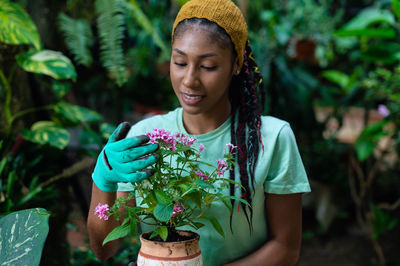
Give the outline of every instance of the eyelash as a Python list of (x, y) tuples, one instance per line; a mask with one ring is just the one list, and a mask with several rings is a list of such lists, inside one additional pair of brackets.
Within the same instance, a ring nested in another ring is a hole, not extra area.
[[(211, 67), (201, 66), (203, 68), (208, 71), (211, 71), (216, 69), (216, 66)], [(182, 64), (180, 63), (174, 62), (174, 64), (180, 67), (183, 67), (187, 65), (188, 64), (182, 63)]]

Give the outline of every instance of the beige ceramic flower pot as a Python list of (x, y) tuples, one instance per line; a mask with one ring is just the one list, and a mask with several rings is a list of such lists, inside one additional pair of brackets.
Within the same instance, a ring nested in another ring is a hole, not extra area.
[(142, 234), (140, 237), (141, 245), (137, 261), (137, 266), (151, 266), (155, 265), (172, 266), (203, 266), (201, 252), (198, 244), (200, 236), (196, 233), (188, 231), (178, 231), (179, 234), (183, 236), (193, 236), (193, 239), (176, 242), (161, 242), (148, 240), (151, 232)]

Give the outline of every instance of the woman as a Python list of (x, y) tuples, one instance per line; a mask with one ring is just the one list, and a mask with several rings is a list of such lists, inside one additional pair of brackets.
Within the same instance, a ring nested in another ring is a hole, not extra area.
[[(207, 148), (201, 153), (205, 160), (214, 162), (221, 157), (226, 143), (231, 143), (238, 147), (235, 169), (230, 170), (230, 178), (239, 182), (245, 187), (245, 192), (232, 186), (228, 193), (241, 196), (251, 203), (252, 208), (235, 205), (235, 211), (231, 216), (226, 208), (217, 204), (211, 207), (208, 214), (216, 217), (224, 228), (225, 238), (220, 237), (209, 227), (203, 227), (198, 230), (204, 265), (294, 265), (299, 257), (301, 242), (301, 193), (310, 191), (309, 185), (293, 134), (287, 122), (268, 116), (261, 116), (262, 110), (260, 103), (264, 102), (262, 79), (255, 62), (247, 38), (247, 26), (242, 14), (235, 4), (230, 0), (192, 0), (185, 4), (178, 13), (172, 32), (172, 49), (170, 71), (172, 85), (182, 107), (161, 116), (157, 116), (141, 121), (132, 127), (120, 126), (112, 136), (100, 155), (92, 176), (94, 182), (88, 224), (91, 247), (98, 258), (105, 259), (113, 255), (118, 247), (118, 241), (114, 241), (102, 248), (101, 244), (105, 236), (117, 225), (117, 221), (102, 221), (94, 216), (94, 208), (98, 202), (112, 204), (117, 196), (124, 196), (125, 191), (134, 190), (132, 184), (122, 182), (138, 181), (152, 174), (145, 168), (157, 161), (157, 156), (152, 154), (157, 149), (156, 145), (141, 145), (149, 141), (141, 135), (155, 128), (163, 128), (173, 133), (180, 132), (193, 135)], [(129, 128), (129, 133), (122, 141), (115, 136), (124, 136)]]

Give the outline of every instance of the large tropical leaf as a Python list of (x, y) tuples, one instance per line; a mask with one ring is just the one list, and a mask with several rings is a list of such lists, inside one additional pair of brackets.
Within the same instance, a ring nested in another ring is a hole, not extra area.
[(8, 266), (19, 265), (39, 265), (43, 248), (49, 229), (48, 223), (49, 213), (44, 209), (37, 208), (33, 209), (24, 210), (12, 213), (0, 219), (0, 265)]
[(90, 27), (89, 23), (85, 20), (81, 19), (74, 19), (62, 13), (58, 17), (58, 24), (60, 29), (63, 33), (65, 37), (65, 43), (69, 50), (73, 55), (76, 62), (83, 65), (87, 67), (90, 66), (93, 60), (89, 48), (92, 44), (93, 40), (93, 34)]
[(114, 79), (115, 79), (118, 86), (122, 86), (127, 80), (124, 56), (122, 46), (122, 42), (125, 22), (124, 24), (124, 11), (123, 2), (120, 0), (96, 0), (95, 5), (96, 13), (98, 17), (97, 20), (97, 25), (100, 38), (101, 60), (103, 65), (109, 72)]
[(0, 42), (16, 45), (23, 44), (32, 44), (38, 51), (41, 48), (39, 35), (36, 26), (33, 22), (30, 17), (18, 4), (12, 3), (8, 1), (0, 1)]
[(77, 75), (74, 67), (69, 58), (65, 57), (62, 53), (50, 50), (44, 50), (40, 51), (28, 52), (16, 56), (18, 64), (26, 71), (36, 73), (48, 75), (55, 79), (71, 79), (75, 80)]
[(59, 102), (58, 104), (54, 106), (54, 108), (55, 112), (59, 113), (72, 122), (76, 123), (87, 122), (94, 122), (98, 121), (102, 119), (101, 115), (94, 111), (80, 106), (74, 105), (64, 102)]
[(24, 129), (21, 134), (26, 139), (32, 142), (42, 144), (48, 144), (57, 148), (62, 149), (66, 147), (69, 143), (70, 135), (68, 131), (61, 127), (57, 126), (54, 122), (50, 121), (40, 121), (31, 126), (31, 130)]

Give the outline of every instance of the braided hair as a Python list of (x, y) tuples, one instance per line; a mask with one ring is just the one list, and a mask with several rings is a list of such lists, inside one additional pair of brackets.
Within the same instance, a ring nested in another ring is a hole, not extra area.
[[(235, 159), (239, 167), (240, 180), (245, 189), (241, 197), (245, 199), (252, 206), (251, 188), (254, 190), (255, 168), (257, 162), (260, 146), (263, 146), (261, 135), (261, 115), (264, 109), (265, 97), (265, 91), (262, 78), (252, 52), (249, 42), (248, 40), (245, 48), (244, 61), (243, 66), (239, 75), (233, 77), (230, 90), (230, 99), (232, 107), (231, 120), (231, 140), (232, 144), (238, 147)], [(252, 224), (253, 210), (241, 202), (241, 204), (250, 227), (250, 231), (252, 231)], [(235, 181), (235, 169), (230, 169), (230, 178)], [(234, 196), (235, 187), (232, 183), (230, 186), (230, 193)], [(231, 231), (232, 229), (232, 214), (230, 219)]]
[[(250, 207), (241, 202), (241, 205), (249, 225), (250, 231), (252, 231), (252, 218), (253, 216), (251, 190), (254, 190), (255, 168), (257, 162), (260, 146), (263, 147), (261, 136), (261, 115), (264, 109), (265, 97), (265, 91), (262, 78), (250, 47), (249, 41), (246, 42), (243, 66), (238, 76), (232, 76), (229, 92), (229, 97), (232, 109), (231, 114), (231, 143), (237, 147), (238, 152), (234, 154), (234, 159), (237, 163), (239, 167), (240, 181), (244, 189), (240, 188), (242, 196), (250, 205)], [(226, 31), (215, 23), (203, 18), (190, 18), (180, 22), (176, 28), (173, 39), (182, 34), (190, 27), (197, 25), (206, 29), (221, 48), (226, 49), (230, 48), (232, 51), (232, 66), (237, 55), (232, 42)], [(235, 169), (230, 169), (230, 179), (235, 181)], [(235, 195), (235, 185), (230, 183), (230, 194)], [(230, 226), (232, 231), (232, 213), (230, 219)], [(230, 200), (234, 206), (234, 199)]]

